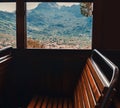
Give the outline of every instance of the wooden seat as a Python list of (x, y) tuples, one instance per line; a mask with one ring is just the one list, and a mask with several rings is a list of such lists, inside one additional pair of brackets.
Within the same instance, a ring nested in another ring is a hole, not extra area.
[[(65, 95), (62, 90), (62, 89), (60, 89), (62, 86), (59, 87), (60, 91), (56, 93), (54, 89), (47, 89), (50, 88), (45, 86), (51, 86), (51, 88), (54, 86), (54, 83), (53, 86), (51, 81), (50, 84), (46, 84), (50, 81), (48, 80), (43, 83), (37, 83), (42, 80), (34, 79), (37, 75), (38, 76), (42, 76), (42, 77), (36, 77), (39, 79), (43, 77), (42, 81), (46, 80), (46, 75), (48, 76), (51, 74), (45, 73), (45, 75), (42, 74), (36, 74), (34, 75), (29, 69), (30, 73), (26, 78), (25, 76), (26, 80), (25, 78), (22, 83), (17, 80), (15, 79), (19, 78), (20, 72), (19, 74), (11, 69), (16, 62), (11, 60), (15, 60), (15, 59), (11, 53), (12, 52), (7, 52), (1, 51), (5, 53), (6, 54), (0, 53), (0, 96), (5, 98), (4, 99), (0, 98), (1, 101), (0, 108), (15, 108), (19, 107), (36, 108), (109, 108), (109, 106), (114, 94), (117, 80), (119, 75), (119, 71), (117, 67), (108, 59), (99, 52), (96, 50), (93, 51), (91, 55), (87, 60), (82, 72), (79, 77), (77, 81), (73, 87), (71, 92), (71, 95)], [(62, 80), (62, 76), (61, 78), (61, 84), (66, 83), (64, 82)], [(27, 79), (29, 75), (31, 75), (30, 79), (30, 80)], [(21, 95), (21, 91), (24, 91), (22, 97)], [(38, 86), (34, 86), (35, 82), (36, 82)], [(69, 90), (71, 89), (69, 87), (65, 93)], [(58, 76), (54, 81), (57, 81)], [(23, 83), (27, 83), (25, 82), (29, 83), (24, 85)], [(59, 86), (55, 85), (55, 87), (56, 88)], [(30, 99), (32, 95), (33, 97), (34, 98)], [(16, 81), (20, 82), (16, 84)], [(20, 92), (18, 96), (18, 94), (20, 88)], [(33, 88), (35, 90), (30, 90)], [(33, 76), (34, 78), (32, 79), (31, 79)], [(47, 91), (52, 90), (49, 92)], [(20, 99), (16, 98), (19, 97)], [(15, 77), (11, 77), (14, 76), (15, 75)], [(18, 77), (16, 77), (17, 74)], [(39, 73), (41, 72), (40, 70)], [(13, 72), (12, 74), (10, 73)], [(21, 74), (24, 75), (26, 74)], [(38, 95), (33, 95), (36, 94)], [(10, 98), (13, 97), (12, 99)], [(15, 100), (18, 99), (17, 101)], [(18, 104), (16, 103), (19, 102)]]
[[(107, 106), (110, 99), (110, 94), (112, 97), (113, 90), (115, 83), (114, 81), (116, 81), (118, 73), (118, 68), (114, 65), (106, 58), (97, 51), (94, 52), (97, 53), (98, 58), (100, 57), (102, 62), (103, 62), (107, 63), (108, 67), (107, 66), (102, 69), (103, 66), (100, 66), (98, 62), (93, 59), (93, 57), (89, 57), (84, 68), (77, 85), (74, 94), (74, 107), (77, 108), (97, 108), (95, 107), (105, 108), (105, 106)], [(104, 72), (104, 71), (108, 70), (107, 71), (107, 73), (112, 72), (112, 75), (111, 80), (109, 80)], [(112, 71), (108, 71), (111, 70), (108, 68), (111, 68)]]
[[(12, 57), (10, 53), (6, 53), (6, 52), (8, 51), (5, 52), (4, 50), (0, 50), (0, 96), (2, 93), (2, 91), (5, 84), (5, 81), (6, 75), (10, 68), (10, 66), (9, 66), (12, 60)], [(5, 55), (1, 53), (5, 53), (7, 54), (5, 54)], [(9, 49), (8, 48), (8, 50), (9, 50)]]
[[(88, 58), (85, 65), (83, 69), (83, 71), (76, 85), (76, 87), (74, 91), (74, 102), (70, 101), (72, 100), (61, 98), (55, 98), (43, 97), (39, 97), (37, 96), (32, 99), (28, 105), (28, 108), (74, 108), (108, 108), (109, 103), (111, 98), (113, 95), (115, 87), (116, 82), (118, 78), (118, 68), (111, 62), (109, 60), (96, 50), (92, 53), (91, 57)], [(105, 64), (104, 65), (104, 66), (101, 65)]]
[(28, 105), (28, 107), (26, 108), (73, 108), (73, 105), (71, 99), (59, 98), (54, 98), (44, 97), (37, 96), (33, 97), (33, 98)]

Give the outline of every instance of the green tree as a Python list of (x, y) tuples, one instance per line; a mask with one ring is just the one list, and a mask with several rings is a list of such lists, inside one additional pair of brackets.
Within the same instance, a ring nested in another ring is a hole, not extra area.
[(93, 3), (89, 2), (82, 2), (81, 4), (80, 2), (80, 6), (81, 14), (82, 14), (87, 17), (90, 16), (92, 16), (93, 7)]

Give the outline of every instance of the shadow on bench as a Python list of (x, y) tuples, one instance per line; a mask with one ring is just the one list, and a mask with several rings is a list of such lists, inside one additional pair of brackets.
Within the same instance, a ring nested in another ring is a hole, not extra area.
[(92, 56), (87, 59), (84, 69), (83, 67), (83, 71), (76, 85), (76, 87), (74, 91), (74, 94), (73, 99), (63, 98), (49, 97), (45, 97), (37, 96), (33, 97), (28, 105), (28, 108), (97, 108), (95, 107), (104, 108), (108, 108), (112, 100), (113, 95), (114, 97), (115, 87), (118, 77), (118, 68), (109, 60), (99, 52), (96, 50), (94, 50), (91, 55)]

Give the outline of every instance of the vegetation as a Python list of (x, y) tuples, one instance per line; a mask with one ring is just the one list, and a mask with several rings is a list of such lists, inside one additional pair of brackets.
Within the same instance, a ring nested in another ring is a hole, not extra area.
[[(29, 37), (27, 40), (27, 48), (38, 48), (53, 49), (90, 49), (91, 47), (91, 37), (86, 36), (74, 37), (75, 36), (71, 37), (57, 36), (47, 36), (49, 37), (40, 36), (39, 41), (38, 39), (34, 39)], [(2, 48), (7, 46), (11, 46), (15, 48), (16, 46), (16, 41), (15, 37), (7, 34), (0, 34), (0, 49), (2, 49)]]
[(91, 49), (91, 37), (86, 36), (82, 36), (78, 37), (77, 35), (76, 37), (74, 36), (70, 37), (66, 36), (68, 37), (62, 36), (45, 36), (47, 37), (43, 36), (40, 36), (40, 38), (38, 40), (30, 38), (29, 37), (28, 45), (29, 43), (28, 48), (38, 48), (53, 49)]
[(16, 46), (16, 38), (13, 36), (6, 34), (4, 34), (0, 33), (0, 49), (2, 49), (4, 47), (11, 46), (15, 48)]
[(27, 41), (27, 48), (44, 48), (44, 44), (40, 43), (40, 41), (39, 40), (35, 40), (31, 38), (28, 38)]
[[(44, 2), (40, 4), (34, 9), (29, 11), (27, 11), (27, 37), (28, 35), (27, 42), (27, 47), (30, 48), (47, 48), (58, 49), (62, 48), (63, 49), (90, 49), (91, 47), (92, 26), (92, 4), (90, 3), (80, 3), (80, 5), (74, 5), (70, 7), (64, 6), (61, 7), (59, 6), (54, 2)], [(0, 49), (7, 46), (11, 45), (12, 47), (16, 47), (16, 17), (15, 13), (11, 13), (0, 11)], [(81, 12), (80, 10), (81, 8)]]
[(93, 8), (93, 3), (87, 2), (82, 2), (84, 3), (80, 3), (80, 7), (81, 13), (82, 14), (87, 17), (90, 16), (92, 16)]

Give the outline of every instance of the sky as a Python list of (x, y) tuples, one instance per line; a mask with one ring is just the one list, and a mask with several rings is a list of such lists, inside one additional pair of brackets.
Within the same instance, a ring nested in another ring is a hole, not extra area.
[[(0, 11), (14, 12), (15, 11), (16, 7), (15, 3), (0, 3)], [(70, 2), (71, 3), (65, 2), (59, 2), (58, 4), (58, 2), (56, 3), (60, 6), (70, 6), (79, 4), (80, 3), (76, 3)], [(30, 3), (26, 3), (28, 4), (27, 7), (28, 11), (29, 10), (33, 9), (37, 7), (39, 3), (37, 2), (32, 3), (34, 2)]]

